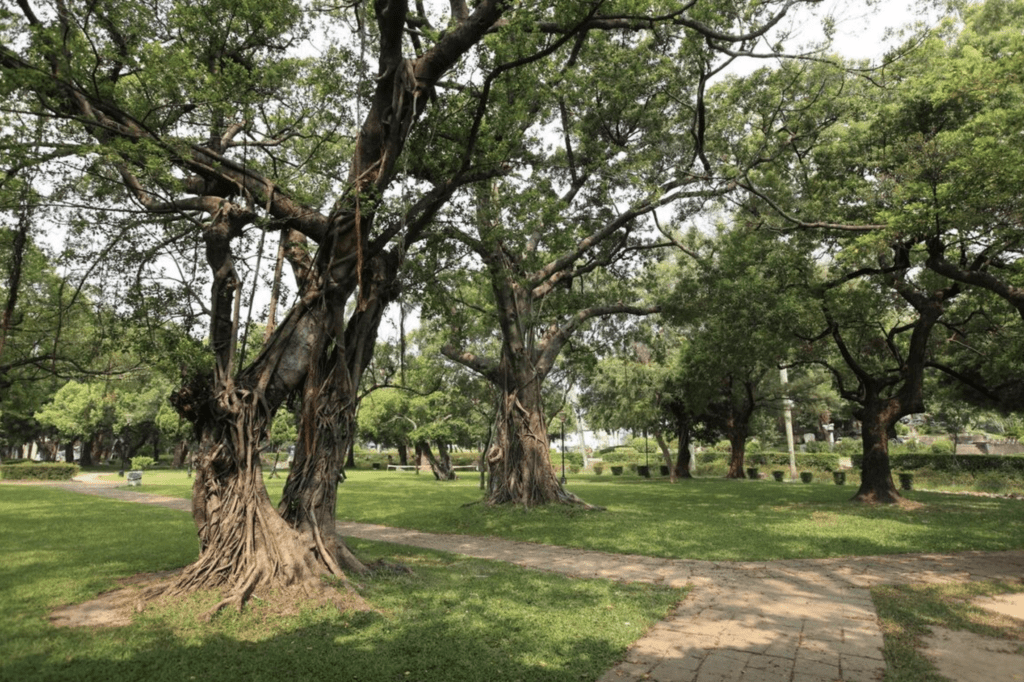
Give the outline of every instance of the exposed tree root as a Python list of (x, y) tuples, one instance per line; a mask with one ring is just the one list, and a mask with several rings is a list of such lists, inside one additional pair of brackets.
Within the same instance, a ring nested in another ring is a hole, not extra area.
[(855, 496), (851, 498), (851, 501), (869, 504), (898, 504), (905, 499), (897, 493), (890, 493), (884, 492), (882, 493), (872, 490), (862, 492), (858, 492)]

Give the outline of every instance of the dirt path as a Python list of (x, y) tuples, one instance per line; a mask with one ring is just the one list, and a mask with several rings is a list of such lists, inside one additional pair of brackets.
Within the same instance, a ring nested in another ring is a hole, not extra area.
[[(989, 580), (1019, 581), (1024, 575), (1024, 551), (926, 554), (760, 562), (713, 562), (620, 555), (484, 537), (434, 534), (351, 522), (337, 522), (341, 535), (450, 552), (579, 577), (693, 586), (690, 596), (630, 648), (624, 661), (604, 675), (599, 682), (626, 682), (648, 680), (659, 682), (855, 682), (880, 680), (886, 668), (882, 655), (882, 637), (868, 588), (882, 584), (937, 583)], [(978, 665), (957, 667), (954, 678), (958, 682), (986, 682), (1021, 679), (1024, 656), (1012, 654), (982, 657)], [(71, 491), (189, 510), (187, 500), (149, 495), (106, 483), (80, 481), (56, 485)], [(979, 645), (955, 632), (942, 643), (953, 662)]]

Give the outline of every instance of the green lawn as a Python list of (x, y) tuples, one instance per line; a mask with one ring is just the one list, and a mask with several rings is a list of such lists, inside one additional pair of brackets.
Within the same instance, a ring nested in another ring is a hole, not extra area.
[[(57, 605), (82, 602), (131, 575), (180, 567), (194, 559), (198, 549), (191, 517), (181, 512), (91, 497), (38, 486), (0, 485), (0, 542), (5, 560), (0, 566), (0, 680), (176, 680), (295, 679), (497, 681), (594, 679), (620, 659), (626, 647), (681, 598), (683, 593), (658, 587), (578, 580), (450, 555), (362, 541), (353, 542), (354, 551), (369, 562), (380, 557), (412, 567), (414, 574), (382, 576), (360, 581), (360, 592), (378, 610), (368, 615), (311, 608), (288, 618), (265, 613), (257, 600), (241, 614), (223, 613), (209, 626), (199, 625), (194, 616), (211, 605), (210, 596), (139, 615), (129, 627), (92, 631), (53, 628), (46, 616)], [(424, 474), (356, 470), (339, 490), (339, 518), (440, 532), (470, 533), (653, 556), (730, 560), (1024, 548), (1024, 501), (911, 492), (906, 497), (922, 505), (912, 510), (851, 504), (852, 486), (701, 479), (670, 485), (667, 481), (605, 476), (573, 476), (568, 486), (586, 500), (609, 508), (601, 513), (566, 508), (496, 510), (479, 505), (478, 477), (443, 484)], [(183, 472), (151, 471), (144, 475), (142, 492), (188, 498), (191, 484)], [(890, 660), (911, 660), (914, 638), (902, 642), (887, 631), (886, 646)], [(889, 615), (881, 612), (894, 631), (913, 625), (915, 616), (900, 612)], [(267, 481), (272, 496), (279, 496), (284, 479)]]
[[(664, 479), (645, 480), (634, 476), (570, 476), (568, 487), (588, 502), (607, 507), (606, 512), (585, 512), (571, 508), (531, 509), (489, 509), (473, 503), (481, 499), (477, 475), (443, 483), (426, 474), (354, 470), (339, 490), (338, 518), (434, 532), (485, 535), (607, 551), (665, 557), (716, 560), (761, 560), (923, 552), (1024, 549), (1024, 500), (952, 495), (911, 491), (905, 497), (922, 505), (916, 509), (864, 505), (848, 502), (857, 488), (826, 483), (782, 483), (760, 480), (697, 479), (670, 484)], [(185, 497), (190, 495), (189, 482), (182, 472), (147, 473), (141, 490)], [(273, 497), (280, 494), (283, 479), (267, 481)]]
[[(372, 613), (341, 613), (327, 609), (308, 609), (289, 617), (264, 613), (258, 599), (241, 614), (225, 611), (209, 625), (198, 624), (195, 615), (212, 605), (209, 597), (189, 600), (170, 608), (141, 613), (130, 627), (97, 630), (57, 628), (48, 623), (48, 613), (56, 606), (85, 601), (130, 575), (179, 567), (195, 559), (197, 546), (192, 518), (180, 512), (33, 486), (0, 485), (0, 543), (5, 557), (0, 566), (0, 681), (91, 680), (110, 682), (133, 680), (325, 680), (493, 682), (594, 680), (619, 660), (628, 646), (684, 596), (684, 591), (654, 586), (580, 580), (446, 554), (366, 542), (353, 543), (357, 553), (368, 561), (384, 557), (412, 568), (413, 574), (380, 576), (360, 581), (360, 592), (377, 610)], [(149, 481), (174, 474), (147, 475)]]

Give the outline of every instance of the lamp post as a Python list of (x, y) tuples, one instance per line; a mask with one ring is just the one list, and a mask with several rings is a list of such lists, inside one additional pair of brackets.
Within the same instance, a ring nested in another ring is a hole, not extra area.
[(564, 487), (567, 481), (565, 473), (565, 417), (563, 413), (561, 417), (561, 464), (562, 468), (561, 483)]

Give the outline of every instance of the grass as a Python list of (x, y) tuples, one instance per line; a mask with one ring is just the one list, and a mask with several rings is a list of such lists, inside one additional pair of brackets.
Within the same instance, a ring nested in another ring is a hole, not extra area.
[[(196, 627), (193, 614), (210, 606), (196, 601), (143, 615), (129, 628), (85, 634), (49, 627), (44, 616), (56, 604), (83, 601), (120, 577), (184, 564), (196, 554), (194, 530), (187, 514), (75, 496), (42, 488), (0, 487), (0, 539), (9, 559), (0, 569), (0, 679), (217, 679), (289, 677), (391, 680), (570, 680), (595, 679), (680, 596), (679, 592), (593, 581), (579, 581), (466, 558), (362, 541), (353, 542), (357, 553), (368, 560), (383, 558), (413, 567), (414, 575), (381, 576), (364, 582), (360, 591), (379, 611), (373, 614), (340, 614), (311, 609), (285, 619), (268, 617), (257, 602), (240, 615), (224, 613), (211, 628)], [(663, 479), (582, 475), (571, 476), (568, 488), (609, 511), (594, 513), (571, 509), (488, 509), (476, 503), (481, 497), (476, 475), (443, 484), (424, 474), (355, 470), (339, 491), (339, 518), (437, 532), (487, 535), (615, 552), (714, 560), (759, 560), (918, 552), (1015, 549), (1024, 547), (1024, 501), (909, 491), (904, 496), (920, 505), (912, 509), (850, 504), (856, 485), (835, 486), (828, 477), (811, 484), (698, 479), (671, 485)], [(1007, 629), (966, 602), (972, 596), (1024, 590), (1024, 584), (973, 583), (961, 585), (881, 587), (872, 591), (884, 630), (888, 682), (941, 682), (918, 649), (931, 624), (1006, 637)], [(183, 472), (149, 471), (140, 491), (189, 498), (190, 482)], [(267, 481), (272, 498), (279, 498), (284, 478)]]
[[(476, 475), (443, 483), (426, 474), (353, 470), (339, 490), (338, 518), (432, 532), (491, 536), (612, 552), (674, 558), (717, 560), (762, 560), (872, 555), (917, 552), (1024, 549), (1024, 501), (910, 491), (904, 496), (922, 505), (915, 509), (849, 503), (856, 486), (835, 486), (831, 481), (811, 484), (701, 478), (670, 484), (664, 479), (583, 475), (570, 477), (568, 487), (588, 502), (608, 507), (606, 512), (584, 512), (571, 508), (526, 509), (489, 509), (473, 503), (482, 498)], [(190, 494), (189, 481), (182, 472), (146, 472), (142, 491), (188, 498)], [(272, 497), (279, 496), (284, 479), (267, 480)]]
[[(361, 582), (361, 592), (377, 612), (347, 613), (311, 607), (286, 617), (265, 613), (258, 600), (241, 613), (223, 613), (209, 625), (198, 625), (194, 615), (210, 605), (211, 595), (139, 614), (131, 626), (111, 629), (69, 629), (50, 626), (46, 615), (56, 606), (85, 601), (135, 573), (177, 568), (193, 560), (198, 550), (191, 516), (170, 510), (74, 494), (38, 486), (0, 486), (0, 541), (5, 557), (0, 566), (0, 680), (56, 680), (310, 680), (331, 679), (406, 682), (443, 679), (450, 682), (539, 680), (564, 682), (595, 679), (622, 657), (625, 648), (683, 597), (683, 591), (654, 586), (578, 580), (475, 559), (362, 541), (353, 546), (367, 561), (380, 557), (410, 566), (412, 575), (383, 575)], [(188, 487), (170, 474), (145, 474), (143, 491)]]
[(952, 630), (968, 631), (982, 636), (1021, 642), (1020, 652), (1024, 655), (1024, 634), (1018, 621), (992, 613), (970, 603), (972, 598), (1019, 592), (1024, 592), (1024, 584), (1010, 584), (998, 582), (973, 582), (942, 585), (909, 585), (876, 587), (871, 590), (884, 637), (884, 654), (887, 666), (885, 682), (948, 682), (922, 654), (923, 639), (931, 633), (931, 628), (937, 626)]

